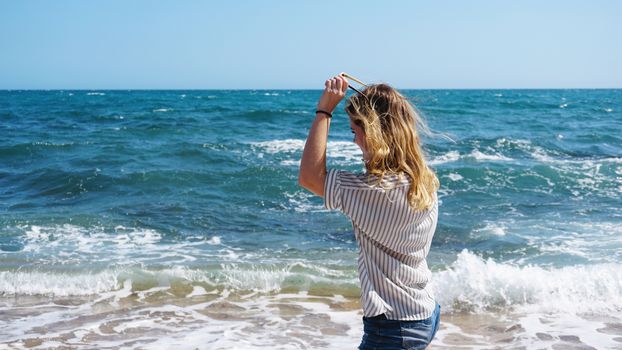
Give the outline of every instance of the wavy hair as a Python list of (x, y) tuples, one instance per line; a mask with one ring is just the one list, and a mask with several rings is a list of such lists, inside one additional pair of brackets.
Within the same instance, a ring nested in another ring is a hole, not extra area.
[(377, 176), (379, 184), (386, 174), (408, 174), (410, 185), (407, 197), (409, 205), (414, 209), (419, 210), (428, 209), (433, 206), (435, 199), (435, 194), (439, 187), (439, 181), (435, 173), (427, 166), (418, 131), (430, 133), (423, 119), (413, 105), (395, 89), (386, 84), (368, 85), (362, 92), (352, 95), (346, 102), (346, 111), (353, 123), (361, 127), (364, 131), (366, 152), (368, 156), (365, 165), (368, 174)]

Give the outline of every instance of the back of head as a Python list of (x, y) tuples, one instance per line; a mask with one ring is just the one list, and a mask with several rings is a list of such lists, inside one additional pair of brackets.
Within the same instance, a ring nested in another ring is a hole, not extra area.
[(346, 101), (346, 111), (353, 123), (361, 127), (365, 133), (365, 144), (367, 156), (366, 163), (366, 169), (369, 174), (377, 175), (381, 179), (386, 174), (407, 174), (410, 178), (410, 188), (408, 194), (408, 201), (413, 209), (428, 209), (434, 204), (435, 193), (439, 186), (438, 178), (426, 164), (417, 128), (426, 130), (425, 124), (419, 114), (404, 96), (387, 84), (368, 85), (361, 93), (353, 95)]

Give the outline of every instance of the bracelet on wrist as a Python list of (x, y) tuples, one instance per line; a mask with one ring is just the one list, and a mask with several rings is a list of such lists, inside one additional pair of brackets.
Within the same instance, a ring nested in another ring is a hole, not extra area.
[(317, 111), (316, 109), (316, 114), (323, 114), (327, 116), (328, 118), (332, 118), (332, 114), (329, 112), (324, 110), (318, 109)]

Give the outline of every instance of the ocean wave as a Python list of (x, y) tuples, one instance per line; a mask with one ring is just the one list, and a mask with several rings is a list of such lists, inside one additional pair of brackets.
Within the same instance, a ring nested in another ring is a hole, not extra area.
[[(478, 145), (469, 151), (452, 150), (444, 153), (437, 153), (429, 158), (429, 164), (438, 168), (443, 177), (444, 168), (451, 169), (452, 175), (448, 178), (453, 181), (457, 174), (462, 177), (461, 182), (467, 186), (469, 190), (477, 189), (486, 190), (489, 186), (498, 187), (499, 191), (512, 190), (555, 194), (566, 193), (572, 198), (580, 199), (591, 196), (614, 198), (622, 185), (618, 173), (621, 169), (622, 158), (615, 156), (576, 156), (554, 148), (548, 148), (523, 139), (514, 139), (502, 137), (494, 140), (477, 141)], [(507, 163), (507, 169), (491, 168), (472, 169), (472, 161), (479, 163)]]
[(488, 161), (489, 162), (508, 162), (514, 160), (497, 152), (485, 153), (478, 149), (474, 149), (469, 153), (461, 154), (457, 151), (450, 151), (446, 153), (436, 156), (431, 157), (428, 162), (431, 166), (436, 166), (444, 164), (456, 162), (462, 160), (467, 160), (471, 159), (480, 162)]
[[(324, 290), (323, 294), (329, 293), (346, 294), (354, 297), (358, 292), (356, 272), (352, 269), (335, 269), (310, 262), (296, 261), (290, 263), (261, 265), (244, 263), (226, 263), (200, 269), (180, 265), (169, 268), (157, 270), (135, 266), (119, 266), (101, 271), (79, 270), (70, 267), (67, 271), (47, 270), (43, 267), (32, 269), (25, 268), (15, 271), (0, 271), (0, 296), (38, 295), (55, 296), (82, 296), (97, 295), (105, 292), (116, 291), (129, 285), (129, 292), (145, 295), (161, 291), (176, 291), (187, 298), (197, 287), (209, 292), (228, 290), (242, 293), (247, 292), (271, 293), (280, 291), (284, 289), (297, 291)], [(154, 285), (159, 289), (153, 291)]]
[[(22, 225), (15, 227), (8, 227), (3, 230), (14, 236), (11, 245), (3, 250), (8, 250), (17, 257), (28, 257), (23, 263), (23, 267), (34, 268), (49, 266), (105, 266), (123, 266), (133, 263), (152, 264), (173, 263), (178, 264), (191, 263), (200, 259), (226, 261), (237, 259), (223, 243), (220, 236), (212, 235), (189, 237), (182, 241), (167, 240), (164, 234), (156, 230), (148, 228), (126, 227), (121, 225), (111, 228), (100, 226), (90, 226), (86, 227), (70, 224), (44, 226), (34, 225)], [(19, 246), (17, 250), (12, 247)]]
[(493, 154), (485, 154), (478, 150), (474, 150), (467, 156), (469, 157), (479, 161), (512, 161), (512, 159), (502, 155), (502, 154), (497, 153)]
[(506, 234), (506, 229), (507, 229), (504, 225), (497, 223), (487, 222), (483, 227), (475, 229), (471, 233), (472, 236), (481, 236), (479, 235), (488, 236), (490, 235), (495, 236), (505, 236)]
[[(293, 161), (298, 161), (305, 144), (305, 140), (295, 139), (285, 139), (281, 140), (271, 140), (251, 143), (251, 146), (264, 152), (271, 154), (284, 154), (289, 156), (296, 155), (295, 159), (290, 158), (285, 160), (281, 160), (281, 162), (286, 161), (285, 165), (294, 165)], [(346, 141), (329, 141), (327, 144), (327, 157), (331, 158), (339, 163), (348, 164), (359, 163), (362, 159), (362, 153), (359, 147), (352, 142)]]
[(101, 254), (104, 247), (109, 248), (115, 247), (115, 253), (109, 254), (112, 256), (125, 251), (136, 249), (144, 249), (161, 241), (162, 237), (160, 233), (151, 229), (128, 228), (119, 225), (109, 232), (102, 227), (85, 227), (69, 224), (46, 226), (31, 225), (27, 226), (22, 226), (24, 243), (24, 252), (48, 252), (52, 249), (66, 258), (78, 254)]
[[(0, 273), (0, 295), (55, 295), (60, 296), (97, 294), (118, 289), (130, 282), (132, 292), (143, 292), (156, 286), (162, 290), (188, 295), (198, 286), (207, 292), (227, 290), (242, 292), (277, 293), (284, 291), (322, 291), (323, 295), (341, 294), (353, 297), (358, 294), (358, 279), (354, 265), (342, 266), (299, 259), (268, 263), (255, 263), (237, 256), (231, 262), (213, 257), (203, 261), (213, 261), (204, 267), (192, 267), (178, 261), (168, 268), (155, 269), (135, 255), (127, 252), (118, 255), (125, 260), (113, 258), (117, 253), (107, 254), (110, 267), (103, 270), (76, 270), (73, 264), (65, 265), (43, 264)], [(548, 312), (572, 311), (576, 313), (587, 312), (608, 312), (622, 309), (622, 266), (617, 263), (605, 263), (559, 267), (548, 267), (501, 262), (482, 258), (464, 249), (447, 269), (433, 272), (431, 285), (436, 297), (447, 311), (471, 311), (478, 312), (497, 310)], [(120, 237), (121, 247), (131, 244), (140, 250), (163, 257), (167, 250), (171, 256), (196, 254), (187, 247), (167, 245), (160, 250), (148, 248), (160, 241), (159, 235), (141, 235), (136, 238)], [(499, 225), (487, 225), (476, 234), (503, 236), (507, 234), (504, 227)], [(29, 234), (33, 240), (49, 239), (50, 232), (34, 228)], [(89, 243), (77, 243), (78, 250), (88, 252), (94, 249)], [(224, 248), (220, 239), (213, 238), (203, 244)], [(195, 260), (185, 259), (192, 265)], [(49, 245), (57, 244), (52, 240)]]
[(358, 295), (358, 278), (353, 266), (336, 266), (300, 259), (286, 260), (280, 263), (265, 263), (261, 264), (244, 262), (219, 264), (217, 268), (210, 270), (196, 269), (185, 267), (179, 267), (152, 272), (153, 278), (162, 279), (162, 275), (182, 279), (176, 283), (202, 283), (212, 289), (245, 292), (273, 293), (285, 290), (307, 292), (312, 290), (321, 291), (325, 295), (339, 294), (353, 296)]
[(251, 143), (252, 146), (260, 148), (264, 150), (265, 152), (273, 154), (278, 153), (292, 153), (302, 151), (304, 147), (305, 140), (295, 139), (285, 139), (283, 140), (275, 140), (256, 142)]
[(60, 199), (64, 200), (77, 199), (84, 193), (103, 189), (107, 185), (105, 179), (97, 169), (76, 171), (66, 171), (58, 169), (48, 168), (40, 168), (27, 173), (17, 173), (11, 174), (14, 180), (14, 186), (22, 190), (27, 199), (37, 199), (40, 201), (47, 197), (51, 199)]
[[(595, 164), (618, 163), (622, 163), (622, 158), (615, 156), (589, 156), (579, 157), (568, 154), (556, 149), (546, 148), (540, 145), (532, 143), (530, 140), (520, 139), (514, 139), (502, 137), (495, 140), (492, 148), (504, 152), (520, 152), (521, 158), (532, 159), (542, 163), (551, 164), (564, 164), (592, 166)], [(564, 139), (563, 135), (559, 134), (554, 136), (559, 139)]]
[[(578, 260), (594, 263), (620, 263), (622, 259), (622, 226), (614, 221), (580, 222), (572, 220), (556, 221), (548, 220), (544, 222), (521, 220), (520, 230), (514, 229), (519, 236), (527, 240), (529, 247), (537, 247), (541, 253), (551, 257), (570, 256), (574, 262)], [(529, 258), (536, 258), (535, 255)]]
[(460, 159), (460, 153), (457, 151), (450, 151), (446, 153), (436, 157), (432, 157), (427, 163), (433, 166), (454, 162)]
[(446, 175), (450, 180), (455, 181), (459, 181), (464, 179), (464, 177), (459, 174), (454, 173), (450, 173)]
[[(38, 204), (59, 204), (51, 201), (59, 199), (63, 200), (80, 201), (91, 195), (100, 194), (108, 196), (118, 197), (120, 191), (122, 196), (134, 193), (138, 193), (150, 195), (157, 191), (158, 195), (164, 193), (177, 193), (180, 187), (203, 185), (214, 182), (216, 177), (213, 172), (204, 171), (200, 166), (192, 167), (175, 167), (179, 164), (191, 161), (187, 159), (197, 159), (204, 162), (229, 160), (233, 164), (229, 155), (222, 152), (209, 152), (210, 146), (192, 145), (185, 147), (171, 147), (161, 151), (159, 155), (174, 160), (167, 164), (159, 167), (146, 168), (138, 161), (131, 163), (136, 158), (128, 157), (129, 161), (114, 161), (101, 165), (91, 160), (84, 167), (68, 168), (61, 168), (57, 166), (37, 168), (33, 166), (16, 171), (14, 170), (5, 174), (5, 179), (15, 190), (19, 194), (9, 199), (14, 202), (37, 200)], [(19, 151), (25, 153), (26, 148)]]
[(622, 266), (615, 264), (580, 265), (549, 269), (533, 265), (521, 266), (505, 263), (498, 263), (491, 259), (486, 260), (464, 249), (458, 256), (456, 261), (446, 270), (433, 273), (432, 285), (438, 300), (446, 309), (458, 311), (471, 311), (498, 310), (510, 308), (526, 311), (549, 312), (619, 312), (622, 308)]
[(106, 271), (95, 273), (55, 273), (39, 271), (0, 271), (0, 295), (6, 296), (27, 295), (73, 296), (80, 296), (93, 295), (113, 290), (119, 289), (118, 273), (111, 271)]
[(227, 287), (239, 290), (251, 290), (265, 292), (274, 292), (280, 290), (286, 277), (291, 275), (289, 268), (281, 269), (271, 269), (254, 266), (247, 269), (241, 269), (236, 266), (238, 265), (228, 264), (222, 266), (223, 277), (225, 278)]
[(286, 193), (284, 194), (287, 199), (288, 205), (287, 207), (295, 211), (300, 213), (319, 212), (323, 212), (327, 211), (322, 204), (316, 204), (311, 201), (315, 196), (307, 191), (301, 191), (303, 190), (292, 193)]
[[(120, 285), (126, 280), (142, 284), (162, 284), (162, 280), (171, 282), (167, 286), (182, 286), (186, 284), (201, 283), (203, 287), (270, 292), (285, 288), (304, 289), (309, 286), (338, 285), (343, 282), (343, 270), (350, 276), (350, 288), (356, 284), (353, 266), (331, 267), (300, 258), (286, 258), (282, 261), (271, 252), (245, 251), (230, 245), (220, 236), (189, 236), (180, 241), (166, 239), (160, 232), (151, 229), (117, 226), (110, 230), (100, 227), (82, 227), (70, 224), (63, 225), (43, 226), (31, 225), (17, 227), (6, 231), (21, 231), (20, 242), (23, 246), (19, 252), (11, 252), (12, 256), (20, 266), (19, 270), (6, 272), (2, 277), (0, 294), (9, 293), (68, 295), (86, 295), (115, 287), (113, 283), (101, 283), (102, 279), (110, 280), (115, 277)], [(73, 288), (83, 282), (94, 287), (81, 290)], [(63, 284), (54, 281), (66, 281), (67, 289), (61, 289)], [(342, 281), (333, 281), (337, 275)], [(153, 266), (167, 267), (157, 269)]]

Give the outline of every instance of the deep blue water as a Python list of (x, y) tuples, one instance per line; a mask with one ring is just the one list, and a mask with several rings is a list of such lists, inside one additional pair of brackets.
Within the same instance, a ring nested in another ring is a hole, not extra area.
[[(349, 221), (339, 213), (323, 211), (321, 201), (297, 186), (298, 163), (320, 91), (179, 90), (171, 91), (0, 91), (0, 271), (11, 273), (18, 271), (35, 271), (45, 274), (70, 271), (78, 275), (111, 272), (120, 280), (153, 271), (180, 268), (197, 273), (214, 286), (226, 284), (238, 288), (277, 290), (285, 285), (297, 288), (356, 288), (355, 258), (357, 249)], [(441, 271), (453, 265), (461, 252), (507, 265), (552, 268), (622, 263), (622, 90), (405, 90), (437, 135), (425, 138), (429, 161), (441, 180), (439, 222), (429, 259), (432, 271)], [(329, 166), (357, 171), (362, 169), (361, 154), (352, 142), (346, 114), (341, 104), (332, 121), (328, 152)], [(2, 293), (50, 293), (46, 286), (18, 287), (4, 280)]]

